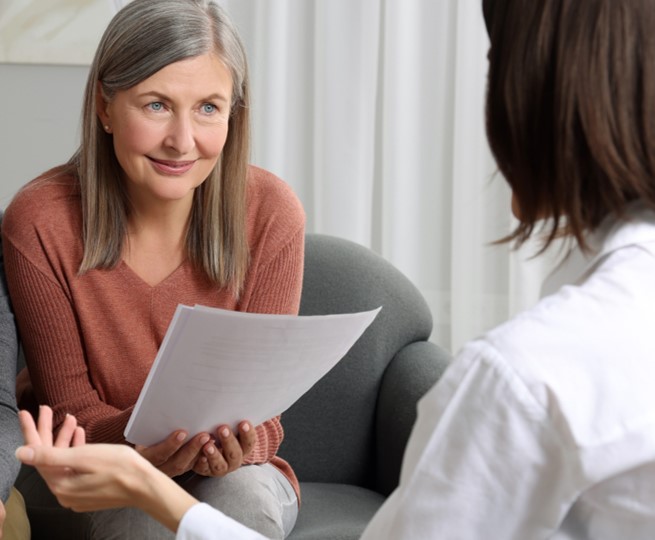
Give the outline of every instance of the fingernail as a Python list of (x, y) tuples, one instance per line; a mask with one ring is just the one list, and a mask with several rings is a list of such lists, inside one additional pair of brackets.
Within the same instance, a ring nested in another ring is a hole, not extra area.
[(228, 428), (224, 428), (221, 432), (221, 435), (225, 438), (229, 437), (230, 433), (230, 430)]
[(250, 431), (250, 425), (247, 423), (243, 423), (241, 427), (242, 431), (246, 433)]
[(210, 438), (207, 434), (200, 439), (200, 443), (204, 445), (205, 444), (210, 440)]
[(215, 452), (215, 447), (212, 445), (211, 445), (206, 448), (206, 452), (211, 455), (213, 455)]
[(181, 442), (185, 440), (187, 436), (188, 435), (184, 432), (179, 432), (176, 437), (177, 441)]
[(16, 458), (20, 460), (20, 461), (31, 462), (34, 458), (35, 453), (33, 449), (29, 447), (22, 446), (16, 449), (15, 454)]

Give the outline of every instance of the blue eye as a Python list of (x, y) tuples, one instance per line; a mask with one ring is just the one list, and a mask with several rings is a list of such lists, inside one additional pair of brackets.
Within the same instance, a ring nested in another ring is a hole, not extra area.
[(206, 114), (210, 114), (214, 113), (217, 109), (213, 104), (209, 103), (206, 103), (202, 105), (202, 112)]
[(164, 107), (163, 103), (159, 102), (154, 102), (149, 104), (150, 109), (156, 112), (159, 112), (163, 110), (165, 108)]

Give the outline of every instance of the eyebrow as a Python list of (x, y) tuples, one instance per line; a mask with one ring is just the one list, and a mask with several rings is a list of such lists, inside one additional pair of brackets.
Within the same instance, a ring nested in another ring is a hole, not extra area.
[[(157, 91), (147, 91), (137, 95), (139, 98), (148, 97), (152, 97), (166, 101), (170, 102), (174, 100), (165, 94)], [(202, 98), (197, 101), (207, 101), (216, 100), (221, 101), (225, 103), (229, 103), (228, 98), (218, 93), (214, 93)]]

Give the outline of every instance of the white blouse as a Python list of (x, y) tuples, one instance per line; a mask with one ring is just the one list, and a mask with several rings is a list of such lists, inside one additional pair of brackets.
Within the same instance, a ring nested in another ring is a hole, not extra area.
[[(655, 213), (635, 203), (624, 221), (608, 219), (589, 240), (591, 253), (572, 252), (543, 286), (545, 295), (537, 305), (463, 348), (439, 382), (420, 400), (418, 417), (404, 457), (400, 485), (382, 506), (362, 536), (366, 540), (432, 539), (475, 540), (482, 538), (526, 540), (537, 539), (649, 540), (655, 537), (655, 295)], [(187, 540), (227, 538), (249, 540), (263, 538), (205, 505), (196, 505), (184, 516), (177, 538)]]

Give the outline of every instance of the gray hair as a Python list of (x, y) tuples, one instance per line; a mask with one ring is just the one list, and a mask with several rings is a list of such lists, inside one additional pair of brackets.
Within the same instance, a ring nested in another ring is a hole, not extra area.
[(94, 79), (102, 81), (102, 87), (106, 98), (111, 99), (116, 91), (128, 89), (143, 81), (171, 63), (211, 52), (217, 53), (229, 69), (233, 79), (234, 104), (240, 100), (247, 70), (245, 52), (234, 27), (223, 10), (215, 2), (199, 0), (135, 0), (117, 13), (104, 33), (92, 66), (97, 70)]
[(223, 286), (231, 285), (236, 292), (240, 290), (247, 270), (248, 254), (245, 227), (245, 190), (250, 143), (249, 120), (249, 88), (247, 62), (244, 48), (235, 28), (223, 10), (212, 0), (133, 0), (117, 13), (108, 26), (97, 49), (87, 81), (82, 118), (82, 140), (79, 149), (69, 162), (80, 183), (83, 218), (84, 254), (80, 273), (91, 269), (114, 267), (120, 260), (126, 233), (126, 221), (129, 206), (122, 180), (122, 170), (114, 154), (112, 137), (105, 132), (97, 115), (96, 96), (99, 90), (106, 101), (111, 101), (117, 93), (135, 86), (171, 63), (209, 53), (216, 53), (230, 71), (233, 83), (231, 112), (226, 143), (216, 168), (196, 191), (187, 236), (187, 252), (191, 260), (205, 271), (209, 278)]

